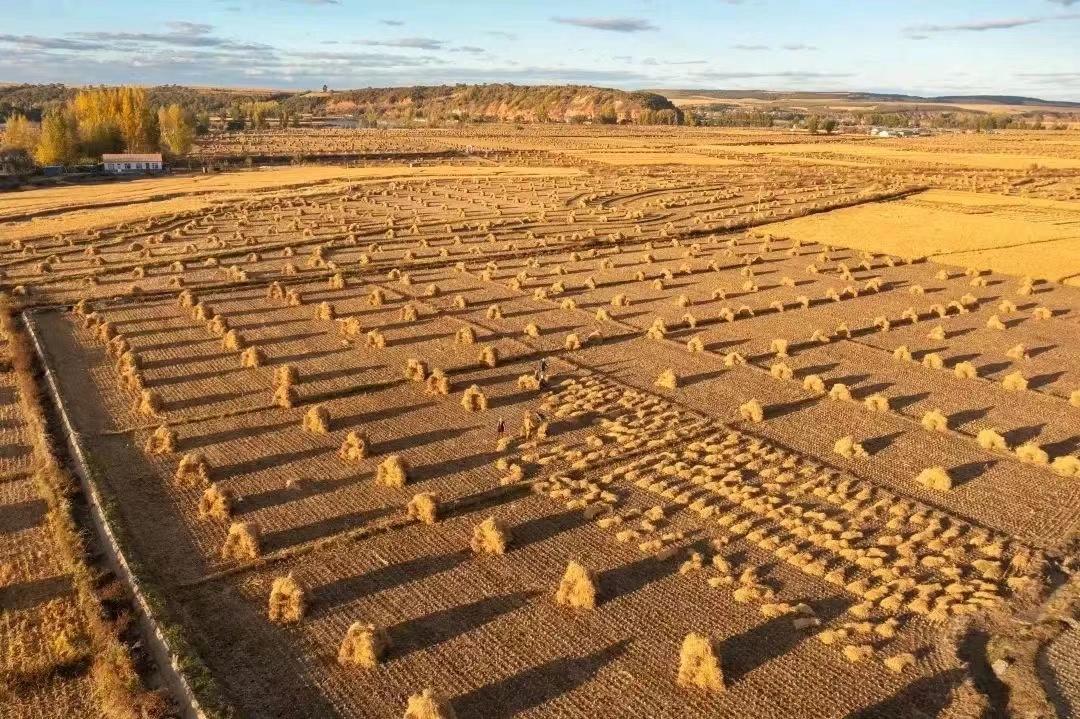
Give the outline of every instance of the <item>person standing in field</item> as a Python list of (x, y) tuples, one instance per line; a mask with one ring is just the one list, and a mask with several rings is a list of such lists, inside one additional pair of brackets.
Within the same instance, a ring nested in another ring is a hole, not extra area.
[(501, 440), (504, 436), (505, 430), (505, 425), (504, 418), (500, 417), (497, 424), (497, 438)]

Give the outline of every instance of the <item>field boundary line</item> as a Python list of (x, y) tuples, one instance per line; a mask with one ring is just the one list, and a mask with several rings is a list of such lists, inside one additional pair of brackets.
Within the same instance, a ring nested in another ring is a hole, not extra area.
[[(967, 254), (992, 251), (996, 250), (1016, 248), (1070, 240), (1076, 240), (1080, 239), (1077, 235), (1069, 235), (1067, 236), (1048, 238), (1037, 240), (1033, 240), (1026, 242), (1015, 242), (998, 245), (980, 247), (975, 249), (942, 251), (928, 254), (927, 257), (947, 257), (951, 255)], [(1065, 278), (1061, 278), (1056, 282), (1059, 284)]]

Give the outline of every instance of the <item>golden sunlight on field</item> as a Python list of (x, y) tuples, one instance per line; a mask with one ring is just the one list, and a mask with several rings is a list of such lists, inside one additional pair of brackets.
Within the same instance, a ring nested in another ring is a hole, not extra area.
[[(91, 632), (100, 606), (73, 613), (75, 572), (61, 561), (42, 497), (68, 497), (39, 476), (53, 437), (72, 439), (86, 459), (87, 484), (99, 492), (166, 639), (209, 716), (278, 717), (430, 717), (568, 719), (647, 717), (788, 719), (1010, 716), (978, 688), (984, 644), (1007, 647), (1009, 685), (1041, 691), (1039, 653), (1067, 674), (1077, 668), (1064, 609), (1078, 589), (1065, 578), (1080, 530), (1080, 289), (1058, 282), (1080, 274), (1080, 172), (1025, 164), (1066, 140), (1063, 132), (929, 138), (916, 152), (844, 137), (792, 142), (789, 133), (645, 127), (481, 124), (442, 129), (219, 133), (202, 141), (205, 155), (219, 159), (242, 148), (288, 163), (299, 148), (339, 157), (359, 147), (381, 151), (365, 168), (318, 165), (58, 187), (0, 196), (0, 279), (8, 295), (0, 349), (0, 545), (0, 662), (0, 716), (13, 686), (21, 699), (15, 716), (46, 717), (49, 695), (78, 719), (105, 716), (98, 694), (83, 691), (111, 634)], [(70, 428), (52, 427), (33, 401), (43, 369)]]
[(861, 161), (871, 160), (917, 164), (942, 165), (979, 169), (1020, 170), (1035, 166), (1052, 169), (1080, 169), (1080, 157), (1062, 157), (1047, 155), (1017, 155), (993, 153), (958, 152), (946, 153), (933, 151), (934, 140), (931, 138), (908, 147), (880, 146), (865, 140), (856, 144), (840, 143), (830, 144), (732, 145), (702, 146), (702, 149), (720, 150), (736, 154), (755, 155), (762, 154), (807, 160), (826, 155), (825, 159)]
[(613, 165), (632, 166), (665, 165), (685, 165), (718, 166), (743, 164), (742, 161), (718, 158), (689, 152), (651, 151), (612, 151), (608, 152), (572, 151), (564, 153), (579, 159)]
[(218, 202), (234, 201), (252, 193), (269, 193), (287, 191), (294, 195), (312, 192), (314, 187), (341, 182), (358, 183), (415, 178), (447, 179), (459, 177), (496, 177), (564, 176), (578, 174), (578, 170), (562, 167), (436, 166), (405, 166), (381, 165), (373, 167), (349, 168), (330, 166), (275, 167), (254, 171), (130, 181), (104, 186), (99, 185), (33, 190), (7, 196), (0, 205), (0, 230), (9, 240), (102, 227), (119, 222), (131, 222), (161, 214), (190, 211), (209, 207)]
[(1019, 276), (1027, 275), (1057, 281), (1080, 276), (1080, 202), (1061, 202), (998, 197), (958, 192), (929, 191), (890, 202), (865, 205), (801, 218), (773, 225), (771, 229), (781, 236), (877, 252), (886, 252), (908, 257), (925, 256), (947, 264), (977, 267)]

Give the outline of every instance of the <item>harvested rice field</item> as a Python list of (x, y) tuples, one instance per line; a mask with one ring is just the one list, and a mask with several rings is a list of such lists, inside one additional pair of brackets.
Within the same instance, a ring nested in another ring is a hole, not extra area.
[[(885, 717), (1066, 716), (1076, 689), (1077, 540), (1080, 525), (1080, 309), (1077, 171), (1066, 162), (1035, 178), (1025, 163), (1043, 147), (1006, 133), (1001, 161), (964, 164), (976, 140), (942, 137), (946, 169), (894, 164), (895, 153), (849, 149), (865, 166), (814, 164), (746, 152), (749, 134), (650, 128), (498, 128), (250, 136), (244, 142), (284, 153), (323, 137), (329, 153), (378, 147), (382, 159), (370, 168), (305, 167), (132, 182), (105, 190), (57, 188), (1, 198), (3, 282), (41, 351), (117, 536), (167, 635), (205, 716), (281, 717), (415, 717)], [(20, 573), (35, 545), (22, 425), (0, 400), (0, 544)], [(201, 152), (226, 155), (234, 138), (217, 138)], [(45, 563), (18, 582), (53, 581)], [(786, 135), (754, 134), (781, 147)]]

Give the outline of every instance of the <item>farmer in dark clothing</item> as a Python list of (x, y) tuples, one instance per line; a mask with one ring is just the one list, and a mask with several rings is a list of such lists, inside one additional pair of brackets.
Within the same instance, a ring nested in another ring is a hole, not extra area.
[(499, 439), (502, 439), (505, 433), (505, 424), (504, 419), (500, 417), (497, 424), (497, 435)]

